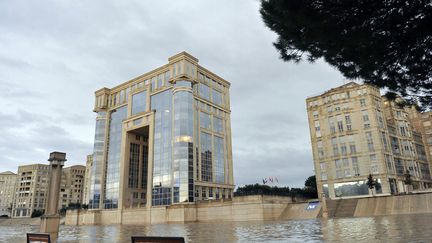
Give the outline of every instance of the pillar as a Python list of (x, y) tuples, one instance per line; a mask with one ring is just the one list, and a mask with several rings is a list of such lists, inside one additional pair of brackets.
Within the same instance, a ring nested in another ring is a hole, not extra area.
[(324, 192), (322, 194), (322, 217), (326, 219), (328, 218), (328, 211), (326, 203), (326, 196)]
[(41, 233), (49, 233), (51, 238), (51, 242), (57, 242), (60, 220), (60, 216), (58, 212), (58, 206), (60, 190), (62, 172), (62, 168), (66, 159), (66, 154), (59, 152), (51, 152), (48, 160), (50, 163), (50, 173), (48, 193), (47, 202), (45, 210), (45, 214), (41, 218), (41, 225), (40, 229)]

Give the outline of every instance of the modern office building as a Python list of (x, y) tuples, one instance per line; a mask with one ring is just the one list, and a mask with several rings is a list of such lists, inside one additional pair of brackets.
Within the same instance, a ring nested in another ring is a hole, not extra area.
[(431, 186), (431, 181), (429, 169), (429, 161), (426, 156), (423, 135), (421, 131), (412, 125), (415, 120), (413, 115), (408, 115), (415, 113), (417, 117), (421, 117), (420, 113), (411, 107), (403, 106), (401, 100), (390, 101), (381, 96), (379, 89), (369, 85), (362, 85), (352, 82), (306, 99), (315, 171), (319, 193), (325, 192), (330, 198), (362, 196), (372, 193), (367, 187), (366, 182), (368, 175), (372, 174), (378, 182), (376, 189), (376, 194), (388, 194), (405, 192), (404, 175), (408, 169), (414, 182), (414, 189), (423, 189)]
[(232, 197), (234, 187), (232, 165), (229, 87), (230, 83), (198, 64), (199, 60), (184, 51), (168, 59), (167, 64), (133, 79), (125, 82), (113, 88), (103, 88), (95, 92), (96, 127), (90, 190), (90, 209), (106, 209), (161, 206)]
[(9, 171), (4, 172), (0, 173), (0, 215), (4, 215), (11, 216), (11, 214), (13, 199), (15, 191), (15, 186), (16, 182), (17, 174), (14, 173)]
[(81, 165), (76, 165), (64, 168), (62, 171), (61, 188), (60, 196), (59, 201), (59, 208), (67, 207), (71, 204), (81, 204), (83, 199), (84, 180), (86, 167)]
[(82, 203), (86, 205), (90, 204), (89, 203), (90, 197), (90, 188), (91, 176), (93, 161), (93, 155), (91, 154), (92, 155), (87, 155), (85, 171), (84, 185), (83, 190), (83, 198)]

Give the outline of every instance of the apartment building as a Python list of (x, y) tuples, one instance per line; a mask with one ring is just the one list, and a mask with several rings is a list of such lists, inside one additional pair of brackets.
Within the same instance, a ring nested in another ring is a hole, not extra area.
[(17, 174), (14, 173), (10, 171), (8, 171), (0, 173), (0, 215), (4, 215), (11, 216), (12, 205), (13, 199), (15, 192), (15, 186), (16, 182)]
[(15, 189), (15, 196), (13, 201), (12, 210), (12, 217), (30, 217), (33, 211), (38, 210), (45, 210), (45, 205), (47, 197), (48, 190), (49, 176), (49, 165), (45, 164), (32, 164), (30, 165), (19, 166), (18, 169), (16, 184)]
[[(12, 207), (12, 217), (30, 217), (35, 210), (44, 211), (46, 206), (50, 174), (49, 176), (50, 166), (47, 164), (31, 164), (18, 167), (18, 173), (16, 177), (15, 189)], [(85, 166), (77, 165), (74, 166), (63, 168), (60, 190), (59, 208), (66, 207), (71, 203), (81, 203), (84, 180)]]
[(75, 165), (73, 166), (67, 167), (63, 169), (62, 174), (60, 194), (59, 203), (59, 208), (67, 207), (71, 204), (81, 204), (83, 199), (83, 195), (84, 181), (86, 167), (79, 165)]
[[(402, 105), (401, 100), (390, 101), (381, 96), (380, 90), (372, 86), (352, 82), (327, 91), (319, 95), (307, 98), (307, 108), (315, 170), (319, 194), (323, 192), (331, 198), (363, 196), (373, 193), (380, 194), (393, 194), (407, 191), (403, 182), (405, 173), (408, 169), (414, 181), (414, 188), (423, 189), (431, 186), (431, 181), (429, 169), (429, 161), (426, 155), (423, 137), (422, 133), (412, 125), (409, 114), (414, 112), (413, 108)], [(369, 173), (378, 181), (375, 191), (371, 192), (365, 184)]]

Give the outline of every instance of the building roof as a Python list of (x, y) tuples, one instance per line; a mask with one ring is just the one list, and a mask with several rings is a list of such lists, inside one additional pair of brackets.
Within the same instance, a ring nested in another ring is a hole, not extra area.
[(6, 172), (1, 172), (0, 175), (15, 175), (17, 174), (10, 171), (4, 171)]
[(359, 84), (353, 81), (351, 81), (347, 83), (340, 86), (338, 86), (334, 88), (332, 88), (323, 92), (317, 93), (319, 94), (312, 95), (307, 97), (307, 99), (314, 98), (325, 94), (329, 92), (333, 92), (333, 91), (345, 88), (357, 87), (365, 84)]

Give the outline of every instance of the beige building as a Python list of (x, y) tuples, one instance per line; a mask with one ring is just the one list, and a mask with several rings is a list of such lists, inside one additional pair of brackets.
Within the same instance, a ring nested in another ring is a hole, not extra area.
[(17, 176), (18, 175), (14, 173), (9, 171), (4, 172), (0, 173), (0, 215), (6, 215), (11, 216), (12, 205), (13, 199), (15, 192), (15, 185)]
[[(50, 168), (48, 164), (31, 164), (29, 165), (19, 166), (15, 187), (15, 193), (12, 206), (12, 217), (30, 217), (35, 210), (44, 211), (46, 206), (49, 181), (49, 172)], [(77, 165), (72, 167), (63, 168), (60, 191), (59, 208), (66, 207), (71, 203), (81, 203), (84, 180), (85, 166)]]
[(91, 154), (92, 155), (87, 155), (86, 165), (85, 170), (85, 174), (83, 192), (83, 199), (82, 203), (86, 205), (90, 204), (89, 203), (90, 197), (90, 186), (91, 176), (93, 161), (93, 155)]
[(96, 127), (92, 170), (91, 175), (89, 208), (94, 209), (117, 209), (188, 204), (203, 200), (219, 199), (232, 197), (234, 186), (232, 167), (229, 82), (198, 64), (199, 60), (184, 51), (168, 59), (167, 64), (112, 88), (103, 88), (95, 92)]
[(86, 167), (79, 165), (75, 165), (73, 166), (64, 168), (62, 171), (61, 187), (60, 192), (59, 204), (59, 208), (67, 207), (71, 204), (81, 204), (83, 199), (83, 195), (84, 181)]
[(18, 166), (18, 171), (16, 184), (15, 191), (15, 197), (13, 202), (12, 213), (12, 217), (30, 217), (33, 211), (38, 210), (44, 211), (47, 196), (49, 179), (49, 165), (45, 164), (31, 164), (31, 165)]
[(352, 82), (325, 92), (320, 95), (307, 98), (307, 107), (315, 171), (319, 193), (325, 192), (330, 198), (351, 197), (368, 195), (372, 193), (367, 187), (366, 181), (369, 174), (379, 181), (374, 193), (383, 194), (401, 193), (406, 191), (403, 181), (405, 172), (408, 170), (412, 176), (415, 189), (423, 189), (430, 187), (431, 181), (422, 133), (414, 127), (409, 115), (415, 111), (411, 108), (399, 105), (398, 100), (391, 102), (381, 97), (379, 89), (369, 85), (362, 85)]

